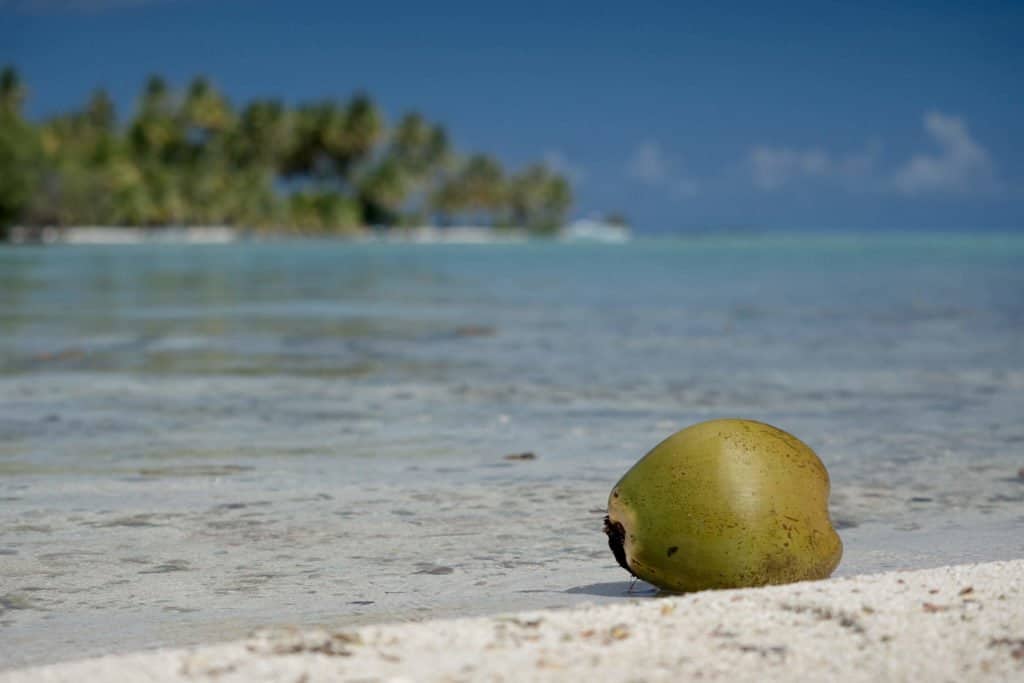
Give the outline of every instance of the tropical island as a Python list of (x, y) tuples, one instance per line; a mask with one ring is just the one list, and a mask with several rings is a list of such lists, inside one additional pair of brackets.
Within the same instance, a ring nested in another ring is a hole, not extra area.
[(80, 108), (34, 123), (22, 113), (28, 90), (13, 66), (0, 70), (0, 240), (14, 227), (132, 226), (141, 230), (171, 226), (229, 226), (269, 234), (350, 236), (420, 226), (473, 225), (496, 229), (513, 228), (532, 234), (551, 234), (562, 226), (573, 199), (570, 181), (539, 161), (511, 172), (490, 154), (458, 152), (444, 127), (411, 110), (389, 126), (381, 109), (367, 93), (356, 93), (344, 101), (329, 99), (289, 106), (279, 99), (254, 99), (237, 108), (204, 76), (195, 77), (183, 91), (176, 91), (159, 75), (147, 79), (131, 117), (122, 120), (108, 92), (97, 88)]

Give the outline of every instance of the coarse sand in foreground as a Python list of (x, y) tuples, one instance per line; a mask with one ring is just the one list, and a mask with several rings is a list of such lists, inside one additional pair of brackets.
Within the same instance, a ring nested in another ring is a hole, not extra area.
[(850, 681), (1024, 680), (1024, 559), (846, 578), (753, 589), (706, 592), (662, 598), (640, 598), (616, 605), (365, 627), (351, 630), (281, 629), (256, 633), (240, 642), (96, 658), (0, 674), (0, 683), (111, 681), (155, 682), (328, 681), (676, 681), (680, 680), (767, 681), (799, 680)]

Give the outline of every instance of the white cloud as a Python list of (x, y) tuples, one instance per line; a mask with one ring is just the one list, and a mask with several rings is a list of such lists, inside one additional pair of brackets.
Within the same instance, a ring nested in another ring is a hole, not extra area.
[(880, 147), (877, 143), (872, 143), (862, 151), (846, 156), (836, 156), (818, 147), (803, 149), (789, 147), (755, 146), (748, 155), (747, 162), (753, 184), (763, 191), (776, 191), (801, 180), (814, 179), (841, 184), (849, 189), (861, 189), (867, 186), (875, 167)]
[(660, 145), (654, 141), (645, 141), (636, 147), (626, 165), (626, 172), (629, 177), (645, 185), (665, 189), (673, 198), (686, 198), (695, 196), (698, 191), (698, 185), (696, 181), (684, 173), (676, 171), (672, 162), (666, 155)]
[(761, 189), (770, 191), (779, 189), (790, 183), (795, 178), (803, 175), (820, 176), (829, 164), (828, 159), (820, 149), (801, 150), (785, 147), (758, 146), (750, 151), (749, 162), (754, 185)]
[(964, 120), (960, 117), (950, 116), (937, 112), (928, 112), (924, 118), (924, 129), (940, 148), (937, 154), (918, 154), (913, 156), (894, 173), (891, 186), (898, 192), (911, 196), (939, 192), (950, 192), (963, 194), (996, 190), (995, 170), (988, 151), (973, 139)]
[(874, 142), (861, 151), (844, 156), (819, 147), (801, 148), (782, 146), (759, 145), (752, 148), (744, 161), (750, 180), (755, 187), (766, 192), (774, 192), (809, 183), (839, 187), (851, 191), (893, 193), (916, 197), (939, 193), (972, 194), (999, 191), (1000, 184), (989, 152), (971, 136), (967, 124), (962, 118), (937, 112), (928, 112), (923, 119), (924, 130), (938, 147), (938, 152), (914, 154), (903, 162), (885, 168), (880, 165), (881, 144)]
[(564, 176), (574, 185), (582, 185), (585, 181), (588, 174), (586, 168), (579, 164), (571, 161), (565, 154), (558, 150), (547, 150), (543, 156), (543, 163), (549, 169)]
[(656, 185), (664, 182), (668, 174), (669, 165), (660, 146), (656, 142), (647, 141), (640, 144), (634, 151), (627, 165), (627, 172), (630, 177), (651, 185)]

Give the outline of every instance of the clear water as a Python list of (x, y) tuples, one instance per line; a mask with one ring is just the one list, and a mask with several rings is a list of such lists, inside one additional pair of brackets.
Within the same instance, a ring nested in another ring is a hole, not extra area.
[[(243, 635), (256, 625), (408, 619), (624, 599), (627, 577), (614, 563), (599, 528), (607, 491), (633, 462), (669, 432), (705, 418), (744, 415), (794, 432), (818, 451), (833, 476), (833, 512), (846, 544), (842, 574), (1024, 556), (1024, 311), (1024, 237), (945, 234), (732, 238), (603, 245), (404, 245), (319, 243), (0, 249), (0, 667)], [(528, 451), (534, 460), (506, 460), (504, 455)]]

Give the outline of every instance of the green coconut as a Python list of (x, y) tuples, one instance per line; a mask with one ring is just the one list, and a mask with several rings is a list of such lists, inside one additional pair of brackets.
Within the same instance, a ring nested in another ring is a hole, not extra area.
[(827, 470), (812, 449), (791, 434), (764, 423), (739, 419), (720, 419), (697, 424), (669, 436), (635, 464), (614, 487), (609, 498), (605, 532), (618, 563), (634, 575), (666, 591), (679, 592), (776, 584), (829, 577), (841, 559), (843, 545), (831, 522), (828, 510), (830, 484)]

